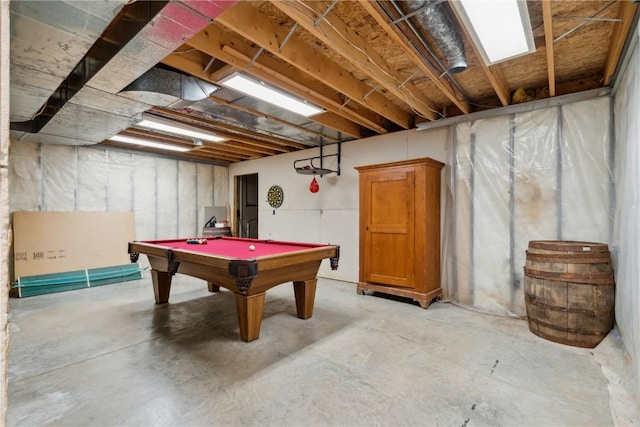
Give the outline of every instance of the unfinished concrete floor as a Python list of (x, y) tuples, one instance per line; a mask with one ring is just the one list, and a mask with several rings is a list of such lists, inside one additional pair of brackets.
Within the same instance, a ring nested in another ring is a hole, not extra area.
[[(11, 325), (8, 426), (194, 426), (198, 425), (355, 426), (375, 425), (506, 426), (614, 426), (608, 384), (596, 352), (604, 352), (614, 359), (622, 352), (619, 339), (611, 335), (594, 351), (555, 344), (529, 333), (526, 321), (486, 315), (444, 303), (433, 304), (427, 311), (409, 302), (372, 295), (357, 295), (355, 284), (319, 279), (313, 319), (303, 320), (296, 318), (292, 285), (286, 284), (267, 292), (260, 339), (250, 343), (240, 341), (233, 294), (225, 290), (211, 295), (202, 281), (180, 275), (175, 276), (169, 305), (155, 305), (148, 272), (143, 280), (56, 294), (11, 300)], [(622, 424), (638, 421), (623, 417)]]

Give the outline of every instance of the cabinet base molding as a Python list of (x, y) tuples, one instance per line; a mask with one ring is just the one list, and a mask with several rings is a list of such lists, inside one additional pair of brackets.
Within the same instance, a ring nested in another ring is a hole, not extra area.
[(412, 299), (417, 302), (422, 308), (426, 309), (434, 300), (442, 298), (442, 288), (438, 288), (430, 292), (426, 293), (417, 292), (413, 290), (409, 289), (363, 282), (357, 282), (357, 293), (364, 295), (367, 290), (403, 297)]

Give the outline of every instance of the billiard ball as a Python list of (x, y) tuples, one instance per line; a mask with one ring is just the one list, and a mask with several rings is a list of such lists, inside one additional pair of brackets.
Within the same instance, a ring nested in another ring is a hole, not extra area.
[(254, 251), (255, 250), (255, 246), (254, 245), (250, 245), (249, 248), (250, 251)]

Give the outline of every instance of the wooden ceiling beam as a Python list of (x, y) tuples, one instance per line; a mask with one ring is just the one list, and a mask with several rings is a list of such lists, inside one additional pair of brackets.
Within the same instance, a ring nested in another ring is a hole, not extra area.
[(392, 104), (380, 93), (374, 93), (366, 96), (372, 89), (338, 64), (331, 61), (324, 55), (311, 47), (294, 34), (290, 35), (290, 30), (274, 22), (248, 2), (240, 2), (225, 13), (219, 16), (216, 21), (266, 50), (273, 55), (323, 83), (337, 92), (341, 93), (361, 105), (366, 107), (406, 129), (412, 126), (412, 115)]
[[(208, 79), (203, 77), (203, 64), (191, 53), (172, 53), (163, 60), (162, 63), (184, 72), (215, 83), (218, 80)], [(359, 138), (364, 137), (359, 127), (350, 121), (332, 113), (324, 113), (313, 116), (313, 121), (321, 125), (343, 132), (348, 135)], [(335, 138), (320, 133), (268, 115), (221, 99), (214, 96), (212, 100), (237, 110), (246, 112), (272, 120), (290, 127), (297, 128), (307, 133), (311, 133), (331, 141), (335, 141)], [(383, 133), (388, 132), (383, 128), (379, 128)], [(228, 69), (234, 69), (230, 65)]]
[(202, 53), (195, 51), (176, 51), (161, 61), (164, 64), (186, 73), (202, 79), (206, 79), (206, 77), (203, 73)]
[[(409, 81), (395, 70), (374, 50), (369, 47), (360, 36), (353, 32), (346, 24), (330, 11), (325, 13), (330, 4), (323, 2), (288, 2), (276, 0), (271, 0), (271, 4), (286, 14), (298, 23), (319, 40), (349, 61), (357, 68), (372, 79), (391, 94), (399, 98), (409, 106), (418, 114), (430, 120), (435, 120), (439, 118), (438, 107)], [(318, 23), (314, 20), (319, 16), (324, 17)]]
[(504, 76), (500, 64), (489, 66), (483, 60), (478, 47), (475, 44), (469, 32), (455, 7), (452, 7), (451, 9), (459, 25), (458, 25), (464, 35), (465, 41), (467, 46), (470, 46), (478, 60), (478, 64), (491, 84), (493, 89), (501, 103), (504, 106), (510, 105), (511, 101), (511, 90)]
[(250, 108), (238, 105), (224, 99), (211, 95), (209, 99), (219, 104), (231, 107), (231, 108), (248, 113), (257, 117), (261, 117), (274, 122), (282, 124), (286, 126), (294, 128), (306, 133), (309, 133), (332, 142), (338, 142), (338, 139), (326, 135), (320, 132), (313, 131), (302, 126), (299, 126), (276, 117)]
[(211, 73), (207, 76), (210, 81), (217, 82), (228, 76), (237, 70), (236, 68), (230, 65), (226, 65)]
[(552, 11), (551, 13), (551, 0), (542, 0), (542, 9), (544, 29), (548, 76), (549, 90), (549, 96), (553, 98), (556, 94), (555, 79), (555, 66), (553, 42)]
[[(245, 149), (253, 152), (268, 155), (273, 155), (295, 151), (292, 148), (261, 141), (245, 135), (226, 132), (211, 128), (213, 122), (203, 120), (190, 115), (169, 110), (158, 107), (154, 107), (152, 111), (160, 112), (165, 116), (176, 117), (199, 122), (205, 125), (208, 130), (211, 130), (221, 137), (227, 138), (227, 142), (219, 143), (239, 147), (229, 142), (240, 142)], [(170, 136), (165, 134), (155, 133), (153, 138), (158, 139), (162, 138), (170, 142), (185, 145), (186, 141), (184, 138)], [(146, 131), (134, 128), (129, 128), (128, 131), (141, 133)]]
[[(336, 138), (311, 130), (263, 113), (233, 103), (210, 95), (210, 99), (215, 102), (227, 106), (236, 110), (246, 112), (254, 115), (258, 117), (263, 117), (286, 126), (296, 128), (307, 133), (311, 133), (328, 141), (337, 142)], [(163, 59), (163, 63), (179, 70), (193, 75), (197, 77), (201, 77), (202, 64), (199, 64), (185, 54), (180, 54), (174, 53)], [(333, 114), (322, 113), (313, 117), (315, 122), (324, 126), (338, 130), (343, 129), (346, 121)], [(357, 137), (365, 136), (358, 132)], [(235, 135), (232, 137), (237, 140), (239, 137)], [(266, 154), (275, 154), (273, 153), (263, 153)]]
[(633, 20), (638, 8), (638, 3), (627, 0), (622, 0), (618, 2), (618, 17), (621, 21), (615, 23), (610, 42), (604, 68), (603, 79), (604, 86), (610, 85), (613, 76), (616, 70), (624, 45), (629, 33)]
[(199, 154), (195, 154), (191, 152), (169, 152), (166, 150), (157, 149), (149, 147), (139, 146), (108, 140), (104, 140), (101, 145), (111, 146), (130, 150), (133, 149), (137, 151), (153, 153), (163, 155), (165, 156), (169, 154), (174, 157), (209, 162), (225, 166), (238, 161), (239, 160), (230, 159), (225, 156), (216, 156)]
[[(332, 123), (341, 127), (333, 127), (338, 131), (357, 138), (367, 136), (360, 126), (370, 129), (377, 133), (388, 133), (389, 120), (355, 103), (343, 107), (344, 99), (335, 91), (304, 73), (300, 72), (268, 55), (262, 54), (254, 61), (250, 67), (248, 65), (259, 50), (240, 39), (222, 31), (214, 25), (210, 25), (207, 29), (193, 37), (188, 43), (192, 46), (237, 68), (248, 74), (252, 75), (309, 101), (326, 109), (338, 117), (333, 118)], [(314, 116), (312, 120), (316, 120), (318, 116)], [(339, 117), (344, 117), (341, 121)]]
[(204, 141), (202, 147), (212, 150), (233, 153), (247, 157), (262, 157), (266, 155), (270, 156), (273, 155), (280, 154), (278, 151), (251, 146), (235, 140), (224, 140), (226, 141), (216, 143)]
[(240, 150), (236, 149), (230, 150), (222, 145), (224, 144), (220, 144), (220, 147), (217, 148), (212, 145), (203, 145), (195, 148), (195, 150), (205, 154), (209, 153), (217, 156), (220, 155), (225, 155), (231, 157), (235, 157), (238, 159), (237, 161), (254, 159), (263, 157), (265, 156), (256, 153), (240, 154)]
[(183, 47), (170, 54), (161, 62), (172, 67), (199, 78), (215, 82), (220, 80), (236, 71), (234, 67), (219, 61), (218, 62), (225, 65), (215, 66), (216, 59), (199, 50), (184, 44)]
[(203, 126), (205, 130), (207, 129), (224, 138), (245, 142), (250, 141), (254, 145), (259, 142), (264, 142), (261, 146), (283, 152), (288, 152), (296, 150), (309, 148), (305, 145), (297, 142), (284, 139), (243, 128), (219, 122), (215, 122), (191, 115), (159, 107), (154, 107), (150, 111), (158, 113), (165, 117), (171, 117), (178, 120), (194, 122)]
[(400, 31), (398, 27), (391, 24), (385, 13), (377, 2), (371, 1), (364, 1), (358, 3), (375, 19), (378, 24), (387, 35), (398, 44), (411, 60), (432, 82), (440, 91), (462, 111), (468, 113), (472, 110), (467, 101), (458, 96), (456, 91), (451, 85), (449, 81), (440, 78), (440, 73), (425, 62), (418, 52)]
[[(320, 106), (324, 106), (319, 99), (315, 98), (310, 91), (305, 97), (299, 90), (291, 86), (284, 85), (276, 79), (277, 71), (268, 72), (269, 67), (260, 67), (266, 58), (260, 58), (249, 68), (248, 62), (232, 54), (231, 49), (222, 49), (230, 45), (223, 45), (216, 43), (215, 37), (208, 31), (198, 34), (188, 41), (189, 45), (196, 47), (213, 56), (235, 67), (244, 72), (260, 79), (264, 81), (310, 101)], [(337, 116), (334, 120), (334, 129), (345, 134), (358, 138), (362, 138), (364, 134), (358, 122), (357, 123), (332, 113)], [(311, 120), (316, 121), (318, 116), (314, 116)]]
[(253, 145), (248, 145), (240, 141), (231, 140), (226, 142), (225, 141), (225, 145), (231, 147), (235, 150), (239, 150), (239, 152), (245, 152), (253, 154), (267, 155), (269, 156), (279, 154), (277, 151), (260, 147), (252, 146)]
[[(121, 135), (151, 140), (191, 149), (187, 152), (179, 152), (182, 154), (191, 154), (206, 159), (212, 156), (199, 152), (200, 151), (198, 146), (194, 146), (192, 142), (184, 140), (184, 139), (158, 133), (135, 128), (130, 128), (121, 133)], [(248, 157), (244, 155), (240, 155), (232, 151), (216, 150), (214, 154), (218, 157), (227, 161), (235, 162), (248, 159)], [(167, 152), (166, 150), (162, 150), (162, 152)]]
[[(129, 128), (121, 134), (140, 138), (149, 139), (160, 142), (186, 147), (195, 150), (201, 147), (211, 147), (218, 154), (227, 156), (229, 159), (234, 158), (241, 160), (247, 159), (249, 157), (256, 157), (257, 153), (253, 152), (237, 150), (225, 147), (223, 143), (217, 143), (203, 142), (203, 146), (195, 146), (191, 140), (150, 131), (137, 128)], [(278, 154), (277, 152), (273, 154)]]
[[(354, 105), (347, 108), (341, 108), (344, 103), (339, 103), (338, 93), (333, 93), (328, 96), (322, 95), (321, 99), (314, 101), (320, 93), (314, 90), (310, 92), (301, 79), (303, 76), (294, 69), (280, 70), (275, 69), (274, 64), (266, 65), (273, 58), (263, 57), (256, 61), (248, 68), (243, 71), (270, 83), (277, 87), (283, 88), (294, 94), (328, 110), (331, 115), (344, 118), (345, 122), (352, 121), (354, 125), (354, 130), (359, 132), (359, 138), (363, 136), (361, 129), (355, 127), (355, 123), (381, 134), (387, 133), (388, 122), (379, 115), (358, 105)], [(235, 64), (249, 64), (252, 57), (244, 54), (228, 45), (224, 45), (221, 50), (232, 57)], [(318, 115), (314, 115), (312, 120), (316, 121)], [(310, 77), (307, 84), (318, 84), (312, 83)], [(341, 128), (346, 129), (346, 123)], [(289, 75), (293, 72), (298, 75)], [(282, 67), (286, 64), (278, 64)]]

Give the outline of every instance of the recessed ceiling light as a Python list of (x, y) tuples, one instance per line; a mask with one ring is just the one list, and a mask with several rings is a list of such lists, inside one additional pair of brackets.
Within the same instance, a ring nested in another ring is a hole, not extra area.
[(307, 117), (323, 112), (324, 110), (301, 99), (270, 86), (261, 81), (256, 80), (240, 73), (234, 73), (219, 82), (224, 86), (234, 89), (247, 95), (264, 101), (301, 115)]
[(458, 13), (468, 30), (485, 63), (489, 65), (536, 51), (526, 1), (520, 0), (455, 0), (450, 2)]
[(214, 142), (220, 142), (226, 139), (191, 126), (168, 119), (144, 113), (143, 118), (136, 126), (148, 128), (176, 135), (181, 136)]
[(159, 143), (157, 142), (139, 138), (126, 136), (122, 135), (116, 135), (108, 139), (110, 140), (123, 143), (147, 147), (180, 152), (185, 152), (190, 151), (190, 148), (167, 144)]

